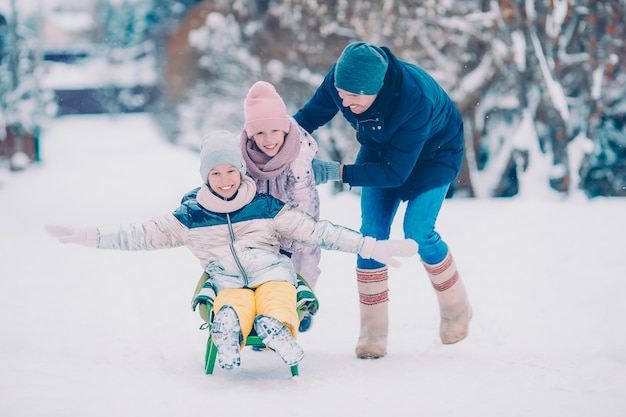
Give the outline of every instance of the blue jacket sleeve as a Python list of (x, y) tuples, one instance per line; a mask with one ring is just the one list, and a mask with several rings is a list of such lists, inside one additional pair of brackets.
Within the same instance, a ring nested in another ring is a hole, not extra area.
[(294, 116), (299, 125), (304, 128), (307, 132), (312, 133), (318, 128), (329, 122), (337, 113), (341, 107), (341, 102), (334, 87), (334, 66), (333, 66), (320, 85), (313, 96)]

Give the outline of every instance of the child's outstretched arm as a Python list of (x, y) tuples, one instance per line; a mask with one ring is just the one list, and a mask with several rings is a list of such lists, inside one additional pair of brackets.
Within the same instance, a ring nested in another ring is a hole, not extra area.
[(174, 216), (169, 213), (163, 216), (157, 217), (141, 224), (126, 224), (103, 228), (92, 227), (88, 228), (77, 228), (60, 225), (45, 225), (46, 231), (62, 243), (68, 243), (77, 244), (93, 248), (133, 251), (138, 251), (171, 248), (184, 245), (184, 237), (187, 230)]
[(366, 237), (351, 229), (337, 225), (325, 220), (317, 222), (307, 214), (298, 210), (284, 208), (275, 219), (280, 234), (309, 245), (316, 245), (328, 250), (337, 250), (350, 253), (357, 253), (363, 258), (376, 260), (394, 267), (400, 267), (400, 262), (394, 257), (410, 257), (416, 254), (418, 247), (416, 242), (410, 239), (394, 240), (377, 240), (371, 237)]
[(363, 243), (358, 253), (363, 259), (374, 259), (380, 262), (397, 268), (400, 267), (400, 262), (393, 257), (411, 257), (417, 253), (418, 245), (413, 239), (393, 240), (377, 240), (371, 237), (367, 236), (363, 238)]
[(88, 247), (102, 249), (115, 249), (132, 251), (139, 250), (146, 250), (146, 243), (145, 234), (141, 225), (129, 224), (131, 225), (121, 225), (105, 230), (93, 227), (87, 228), (75, 228), (67, 226), (57, 225), (45, 225), (45, 228), (49, 234), (56, 238), (62, 243), (66, 243), (79, 244)]

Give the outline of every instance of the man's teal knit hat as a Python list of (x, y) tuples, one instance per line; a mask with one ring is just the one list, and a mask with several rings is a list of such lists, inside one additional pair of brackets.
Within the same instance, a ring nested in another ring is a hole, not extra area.
[(355, 94), (364, 95), (376, 95), (382, 88), (388, 65), (388, 60), (386, 55), (382, 49), (376, 46), (363, 42), (355, 42), (348, 45), (342, 53), (336, 64), (334, 76), (335, 76), (335, 87)]

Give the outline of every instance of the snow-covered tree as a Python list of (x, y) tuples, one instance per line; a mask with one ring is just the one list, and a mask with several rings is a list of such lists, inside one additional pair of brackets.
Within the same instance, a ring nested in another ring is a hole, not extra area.
[(39, 130), (56, 111), (51, 92), (43, 90), (40, 85), (41, 71), (40, 64), (40, 54), (34, 33), (19, 20), (15, 1), (11, 1), (11, 15), (0, 18), (0, 168), (7, 166), (12, 170), (20, 170), (26, 168), (31, 162), (39, 160)]
[[(187, 27), (180, 31), (193, 51), (178, 47), (169, 56), (184, 64), (184, 70), (174, 71), (171, 81), (185, 73), (185, 101), (180, 105), (182, 123), (192, 130), (220, 126), (230, 128), (241, 112), (244, 89), (259, 78), (273, 82), (293, 112), (305, 103), (346, 44), (357, 39), (389, 46), (400, 58), (425, 68), (440, 82), (460, 108), (466, 124), (466, 159), (455, 189), (456, 196), (512, 196), (524, 193), (567, 196), (582, 186), (591, 195), (624, 195), (623, 137), (626, 109), (625, 32), (626, 0), (593, 2), (578, 0), (517, 0), (467, 1), (409, 0), (373, 2), (364, 0), (275, 0), (263, 1), (241, 0), (236, 2), (204, 1), (187, 17)], [(352, 130), (338, 118), (315, 134), (322, 145), (322, 156), (350, 163), (357, 150)], [(600, 190), (592, 183), (601, 174), (606, 185)], [(569, 146), (577, 139), (595, 146)], [(569, 160), (573, 148), (585, 154), (576, 153), (576, 164)], [(231, 99), (236, 103), (231, 109), (223, 105)], [(532, 178), (538, 186), (524, 186)]]

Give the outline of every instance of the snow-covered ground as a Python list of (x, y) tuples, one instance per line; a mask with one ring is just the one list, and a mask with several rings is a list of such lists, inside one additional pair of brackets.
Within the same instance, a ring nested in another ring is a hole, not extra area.
[[(357, 360), (353, 353), (359, 325), (353, 254), (323, 252), (323, 274), (316, 290), (322, 306), (311, 330), (298, 338), (306, 353), (300, 365), (300, 376), (294, 378), (274, 353), (244, 350), (240, 369), (228, 372), (219, 369), (207, 377), (202, 369), (207, 332), (198, 330), (202, 319), (188, 307), (201, 268), (186, 248), (144, 253), (101, 251), (59, 243), (44, 233), (43, 224), (102, 225), (144, 220), (175, 208), (183, 193), (199, 184), (197, 153), (170, 145), (145, 114), (112, 118), (104, 116), (68, 117), (54, 121), (42, 134), (42, 163), (17, 174), (0, 173), (0, 417), (71, 417), (228, 415), (299, 416), (507, 416), (622, 417), (626, 411), (626, 302), (626, 261), (624, 249), (626, 199), (544, 201), (528, 198), (497, 200), (452, 199), (445, 202), (438, 228), (453, 250), (475, 310), (469, 338), (456, 345), (444, 346), (438, 341), (438, 314), (435, 295), (416, 256), (391, 273), (389, 356), (379, 360)], [(325, 185), (321, 189), (323, 218), (358, 229), (358, 197), (345, 193), (334, 197)], [(401, 238), (400, 221), (396, 222), (392, 236)]]

